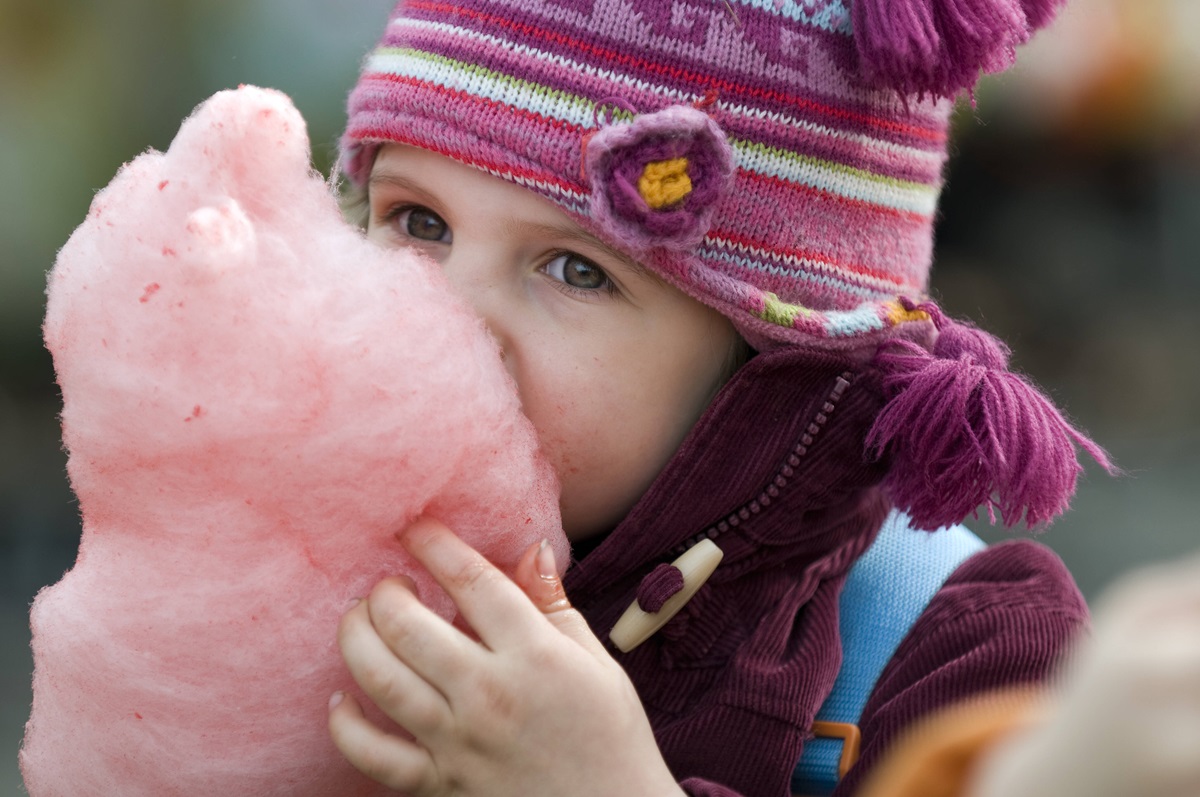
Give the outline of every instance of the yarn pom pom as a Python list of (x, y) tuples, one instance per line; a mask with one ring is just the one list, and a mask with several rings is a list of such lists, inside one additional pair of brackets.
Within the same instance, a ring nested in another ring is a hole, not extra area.
[(1028, 26), (1031, 33), (1043, 28), (1052, 22), (1059, 9), (1065, 4), (1066, 0), (1022, 0), (1021, 5), (1025, 13)]
[(918, 527), (931, 530), (958, 523), (985, 504), (993, 523), (998, 509), (1007, 527), (1023, 522), (1029, 528), (1045, 525), (1067, 509), (1080, 470), (1073, 444), (1078, 444), (1111, 474), (1117, 471), (1102, 449), (1067, 422), (1050, 400), (1022, 377), (1007, 370), (1009, 351), (1000, 341), (975, 327), (947, 319), (934, 304), (928, 303), (918, 307), (932, 316), (939, 332), (932, 354), (911, 341), (893, 340), (881, 347), (874, 362), (882, 373), (886, 404), (868, 436), (868, 450), (892, 457), (886, 485), (895, 504), (909, 512)]
[(973, 88), (982, 72), (1000, 72), (1014, 62), (1016, 46), (1026, 42), (1033, 32), (1049, 23), (1065, 0), (855, 0), (852, 15), (855, 42), (864, 79), (877, 86), (894, 89), (906, 95), (954, 97), (961, 91)]

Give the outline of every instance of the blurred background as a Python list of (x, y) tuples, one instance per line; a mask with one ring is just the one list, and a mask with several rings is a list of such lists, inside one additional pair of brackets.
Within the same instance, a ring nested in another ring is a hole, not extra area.
[[(1200, 110), (1200, 4), (1194, 0), (1074, 0), (1055, 27), (1022, 50), (1016, 70), (983, 81), (972, 103), (962, 103), (942, 211), (934, 292), (952, 314), (972, 318), (1013, 345), (1015, 367), (1033, 376), (1086, 429), (1113, 454), (1127, 475), (1114, 480), (1089, 466), (1071, 513), (1040, 538), (1061, 554), (1090, 599), (1124, 570), (1200, 549), (1197, 488), (1200, 477)], [(0, 0), (0, 177), (0, 342), (0, 752), (0, 797), (23, 794), (15, 758), (30, 705), (27, 607), (39, 588), (56, 581), (73, 561), (79, 534), (78, 512), (66, 480), (56, 416), (59, 406), (50, 358), (40, 342), (46, 272), (92, 199), (122, 164), (148, 147), (164, 150), (189, 110), (217, 90), (246, 83), (275, 87), (290, 94), (308, 121), (318, 168), (327, 171), (360, 58), (379, 36), (392, 0), (177, 0)], [(1006, 536), (976, 522), (975, 529), (992, 540)]]

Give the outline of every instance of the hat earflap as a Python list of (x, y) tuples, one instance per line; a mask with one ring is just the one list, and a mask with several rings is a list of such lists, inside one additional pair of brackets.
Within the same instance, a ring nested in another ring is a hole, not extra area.
[(982, 72), (998, 72), (1013, 64), (1016, 47), (1029, 39), (1033, 32), (1049, 23), (1066, 0), (853, 0), (852, 22), (862, 77), (876, 87), (894, 89), (905, 95), (955, 97), (960, 91), (973, 89)]
[(932, 352), (909, 340), (894, 339), (882, 344), (873, 362), (880, 371), (886, 404), (867, 437), (867, 450), (876, 456), (889, 456), (891, 466), (885, 484), (894, 503), (911, 514), (916, 526), (930, 530), (956, 524), (986, 504), (993, 523), (998, 508), (1007, 527), (1023, 521), (1029, 529), (1046, 524), (1067, 509), (1081, 468), (1073, 445), (1078, 444), (1110, 474), (1117, 471), (1103, 450), (1068, 422), (1047, 397), (1024, 378), (1008, 370), (1009, 351), (999, 340), (971, 325), (949, 319), (932, 302), (912, 306), (930, 314), (939, 332)]

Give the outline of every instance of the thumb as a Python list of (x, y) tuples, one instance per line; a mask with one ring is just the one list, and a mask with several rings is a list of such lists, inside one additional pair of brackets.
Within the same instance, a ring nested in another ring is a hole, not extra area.
[(537, 609), (561, 632), (595, 655), (608, 655), (599, 639), (594, 635), (583, 616), (572, 606), (563, 588), (552, 547), (545, 539), (527, 549), (518, 563), (514, 575), (514, 580), (530, 599)]

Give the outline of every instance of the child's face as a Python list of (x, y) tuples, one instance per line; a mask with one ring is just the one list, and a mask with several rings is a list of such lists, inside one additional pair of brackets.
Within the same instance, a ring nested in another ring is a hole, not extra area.
[(707, 405), (725, 371), (737, 335), (724, 317), (656, 278), (633, 261), (603, 245), (553, 204), (522, 188), (429, 151), (389, 144), (380, 151), (370, 175), (368, 236), (387, 247), (415, 247), (440, 263), (452, 284), (471, 303), (501, 347), (507, 368), (517, 383), (524, 410), (539, 433), (543, 449), (561, 478), (563, 526), (569, 539), (579, 540), (612, 528), (647, 489)]

